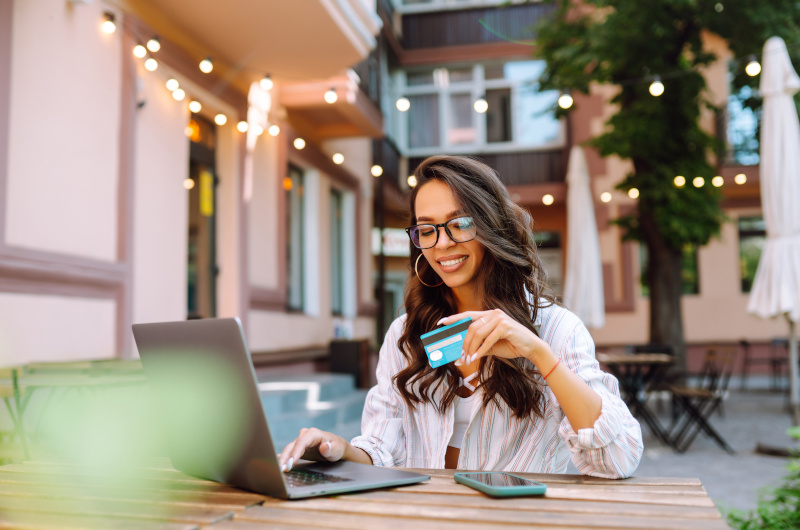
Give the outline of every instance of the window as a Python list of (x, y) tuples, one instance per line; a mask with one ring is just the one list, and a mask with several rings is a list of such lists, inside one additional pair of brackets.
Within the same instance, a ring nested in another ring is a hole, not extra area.
[(560, 237), (559, 232), (535, 232), (534, 237), (537, 247), (537, 251), (540, 259), (547, 274), (548, 281), (548, 285), (556, 295), (560, 297), (562, 293), (562, 277), (563, 261)]
[(727, 142), (729, 146), (729, 162), (745, 165), (757, 165), (760, 161), (758, 131), (761, 111), (754, 112), (751, 108), (745, 106), (745, 101), (754, 96), (751, 87), (745, 86), (737, 92), (730, 95), (728, 99), (727, 112), (728, 117), (727, 132)]
[(284, 184), (286, 191), (288, 241), (287, 256), (288, 264), (287, 309), (293, 311), (304, 311), (304, 305), (304, 230), (304, 181), (302, 172), (297, 168), (290, 166), (288, 176)]
[(762, 217), (744, 217), (738, 219), (739, 247), (741, 290), (744, 293), (750, 293), (760, 258), (766, 239), (765, 223)]
[[(432, 148), (447, 148), (452, 153), (481, 151), (486, 152), (523, 148), (527, 149), (563, 146), (563, 133), (560, 121), (555, 117), (554, 110), (558, 95), (556, 91), (540, 91), (537, 81), (545, 67), (544, 61), (530, 60), (475, 65), (464, 67), (445, 67), (409, 70), (398, 76), (400, 94), (410, 101), (410, 109), (400, 115), (402, 129), (396, 135), (409, 157), (429, 154)], [(485, 99), (489, 108), (484, 112), (476, 111), (474, 105), (479, 98)]]
[[(699, 294), (699, 276), (697, 246), (687, 244), (683, 247), (681, 268), (682, 290), (682, 294)], [(640, 244), (640, 256), (641, 274), (640, 279), (642, 296), (649, 297), (649, 286), (646, 273), (648, 264), (648, 253), (645, 245)]]
[(343, 273), (344, 269), (343, 264), (344, 260), (343, 237), (343, 195), (341, 191), (332, 188), (330, 198), (330, 232), (331, 260), (330, 264), (332, 296), (331, 300), (332, 312), (335, 315), (342, 315), (344, 311), (344, 278)]

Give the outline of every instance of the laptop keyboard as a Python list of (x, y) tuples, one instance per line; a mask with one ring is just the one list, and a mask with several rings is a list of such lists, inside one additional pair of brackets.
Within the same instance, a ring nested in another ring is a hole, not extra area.
[(331, 483), (351, 481), (354, 479), (345, 477), (337, 476), (319, 472), (299, 469), (295, 469), (283, 474), (289, 487), (300, 487)]

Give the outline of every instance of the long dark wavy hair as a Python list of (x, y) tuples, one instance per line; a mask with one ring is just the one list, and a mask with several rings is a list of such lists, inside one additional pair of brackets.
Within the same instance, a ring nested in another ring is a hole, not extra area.
[[(417, 183), (410, 196), (410, 225), (417, 224), (415, 201), (418, 191), (433, 179), (448, 185), (464, 214), (472, 216), (477, 228), (477, 240), (486, 250), (476, 274), (476, 288), (486, 310), (498, 308), (535, 333), (534, 323), (539, 308), (557, 303), (546, 286), (546, 275), (536, 250), (530, 214), (512, 201), (506, 188), (494, 170), (478, 160), (461, 156), (433, 156), (423, 161), (414, 172)], [(450, 288), (444, 284), (425, 259), (420, 259), (418, 269), (423, 282), (436, 287), (423, 286), (413, 267), (421, 251), (410, 243), (410, 277), (405, 290), (406, 324), (397, 345), (408, 361), (408, 366), (393, 377), (394, 383), (405, 402), (412, 408), (422, 402), (433, 402), (433, 394), (444, 384), (443, 400), (433, 403), (440, 413), (445, 412), (455, 398), (461, 375), (452, 363), (431, 369), (419, 336), (435, 328), (440, 319), (458, 312), (455, 298)], [(543, 413), (542, 388), (535, 376), (538, 372), (530, 362), (523, 358), (507, 359), (488, 356), (480, 360), (479, 373), (484, 405), (502, 398), (516, 417), (541, 417)]]

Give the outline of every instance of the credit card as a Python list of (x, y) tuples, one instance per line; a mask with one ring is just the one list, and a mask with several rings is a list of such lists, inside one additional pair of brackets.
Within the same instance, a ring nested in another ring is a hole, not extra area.
[(454, 361), (460, 358), (463, 350), (463, 343), (469, 327), (472, 322), (471, 317), (466, 317), (458, 322), (445, 326), (419, 336), (422, 342), (431, 367), (435, 368)]

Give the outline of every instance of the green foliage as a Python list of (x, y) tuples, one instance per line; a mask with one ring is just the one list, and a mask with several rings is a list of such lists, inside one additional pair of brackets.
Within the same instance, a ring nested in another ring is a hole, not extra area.
[[(711, 32), (725, 39), (737, 58), (759, 53), (765, 40), (772, 35), (782, 35), (789, 42), (800, 42), (800, 10), (796, 2), (785, 0), (741, 0), (734, 2), (691, 0), (652, 0), (645, 5), (627, 0), (584, 0), (585, 8), (576, 9), (570, 0), (557, 0), (556, 16), (537, 27), (538, 54), (548, 62), (542, 80), (542, 88), (588, 92), (591, 83), (611, 84), (620, 89), (612, 101), (619, 110), (607, 121), (605, 132), (591, 141), (603, 156), (615, 155), (632, 160), (635, 171), (618, 184), (618, 188), (626, 191), (634, 187), (640, 191), (637, 210), (617, 221), (628, 239), (647, 241), (640, 227), (642, 211), (652, 217), (660, 235), (674, 250), (688, 245), (701, 246), (718, 233), (725, 217), (720, 206), (720, 191), (709, 184), (715, 172), (710, 162), (712, 154), (719, 151), (718, 141), (700, 128), (699, 120), (703, 107), (715, 110), (707, 98), (705, 81), (699, 70), (718, 59), (704, 48), (705, 37)], [(665, 87), (663, 95), (654, 98), (648, 91), (653, 75), (659, 75)], [(745, 65), (743, 60), (734, 80), (739, 86), (756, 81), (740, 73)], [(690, 185), (695, 176), (702, 176), (707, 183), (700, 189)], [(684, 175), (688, 184), (681, 188), (674, 186), (673, 178)]]
[[(745, 530), (767, 529), (772, 530), (786, 530), (800, 528), (800, 458), (793, 458), (787, 467), (789, 474), (784, 480), (783, 484), (768, 495), (760, 499), (756, 510), (746, 513), (735, 511), (728, 514), (728, 521), (733, 527)], [(800, 427), (793, 427), (788, 430), (788, 434), (800, 440)]]

